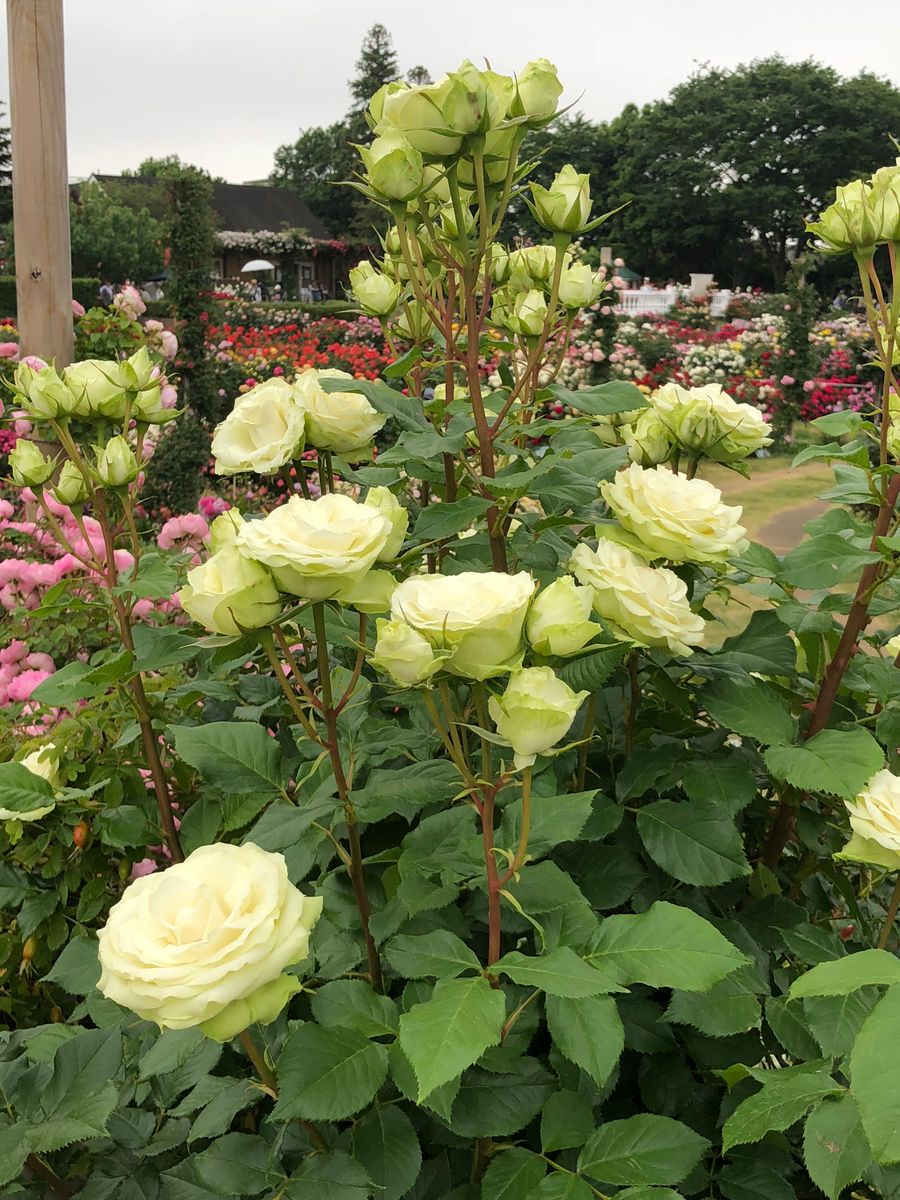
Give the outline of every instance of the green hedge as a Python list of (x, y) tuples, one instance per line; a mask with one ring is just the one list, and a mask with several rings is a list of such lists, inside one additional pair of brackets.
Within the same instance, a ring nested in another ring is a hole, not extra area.
[[(75, 277), (72, 281), (72, 297), (77, 300), (86, 308), (97, 305), (100, 282), (99, 278), (83, 277)], [(0, 276), (0, 316), (16, 315), (17, 310), (16, 283), (14, 275)]]

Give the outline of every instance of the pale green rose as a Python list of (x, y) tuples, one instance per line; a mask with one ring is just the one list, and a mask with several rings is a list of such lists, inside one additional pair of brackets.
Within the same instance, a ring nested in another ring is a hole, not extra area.
[(278, 617), (281, 609), (280, 595), (268, 570), (258, 562), (246, 557), (233, 540), (214, 552), (206, 561), (188, 572), (186, 585), (178, 593), (181, 608), (209, 631), (225, 635), (236, 635), (244, 630), (261, 628), (270, 624)]
[(493, 283), (497, 285), (503, 285), (508, 279), (510, 267), (510, 254), (506, 247), (499, 243), (492, 243), (487, 249), (485, 256), (485, 267), (490, 276)]
[[(103, 995), (163, 1028), (180, 1029), (207, 1025), (218, 1038), (250, 1014), (274, 1020), (274, 999), (280, 994), (285, 1002), (292, 987), (271, 988), (287, 967), (308, 958), (310, 933), (321, 914), (322, 898), (303, 895), (289, 880), (284, 857), (247, 842), (241, 846), (221, 843), (199, 847), (183, 862), (131, 882), (98, 934), (101, 972), (98, 988)], [(233, 1020), (227, 1010), (237, 1004)]]
[(430, 339), (435, 331), (435, 327), (428, 313), (418, 300), (410, 300), (397, 314), (394, 321), (394, 326), (399, 335), (405, 340), (416, 343), (420, 343)]
[(890, 422), (887, 435), (887, 450), (889, 455), (895, 462), (900, 460), (900, 421), (895, 416)]
[(668, 569), (651, 567), (624, 545), (601, 538), (595, 551), (584, 542), (576, 548), (569, 565), (578, 581), (592, 589), (594, 611), (632, 641), (641, 646), (667, 649), (674, 654), (687, 654), (703, 641), (704, 621), (690, 609), (685, 582)]
[(526, 636), (535, 651), (542, 656), (568, 656), (582, 649), (599, 630), (597, 625), (590, 620), (593, 598), (592, 589), (578, 585), (572, 576), (564, 575), (538, 593), (530, 609), (526, 622)]
[(527, 63), (517, 75), (515, 80), (516, 94), (511, 111), (511, 115), (529, 117), (529, 123), (542, 124), (555, 114), (559, 97), (562, 93), (563, 87), (558, 77), (557, 68), (544, 57)]
[(385, 97), (406, 89), (408, 85), (400, 81), (392, 81), (385, 84), (374, 93), (369, 103), (367, 119), (370, 127), (374, 129), (382, 120)]
[(627, 445), (632, 432), (631, 428), (645, 409), (633, 409), (625, 412), (596, 417), (592, 428), (595, 435), (603, 445)]
[(633, 425), (622, 426), (622, 434), (632, 460), (644, 467), (648, 467), (667, 462), (671, 456), (675, 447), (675, 443), (659, 412), (654, 407), (637, 411)]
[(617, 473), (613, 480), (601, 482), (600, 489), (604, 499), (622, 527), (636, 538), (648, 558), (666, 558), (676, 562), (726, 563), (729, 558), (741, 554), (749, 545), (745, 529), (739, 524), (742, 508), (724, 505), (721, 500), (721, 492), (709, 482), (701, 479), (688, 479), (663, 467), (644, 469), (636, 463)]
[(392, 561), (397, 557), (407, 533), (409, 521), (409, 512), (387, 487), (375, 487), (369, 489), (364, 503), (376, 509), (390, 521), (393, 530), (379, 557), (379, 561)]
[(386, 422), (387, 416), (377, 411), (362, 394), (354, 392), (325, 392), (318, 381), (323, 378), (342, 378), (352, 380), (353, 376), (336, 369), (317, 370), (310, 368), (298, 374), (293, 388), (306, 410), (307, 441), (320, 450), (332, 450), (340, 454), (353, 454), (365, 450)]
[(513, 331), (528, 337), (539, 337), (543, 331), (547, 322), (548, 312), (547, 303), (543, 293), (535, 288), (527, 292), (518, 294), (515, 298), (509, 319)]
[(888, 868), (894, 871), (900, 870), (900, 777), (883, 768), (872, 777), (863, 791), (852, 800), (846, 802), (852, 834), (850, 841), (835, 857), (842, 860), (867, 863)]
[(65, 376), (61, 377), (52, 365), (37, 370), (24, 363), (19, 363), (14, 374), (14, 386), (22, 406), (32, 417), (47, 420), (74, 415), (86, 415), (87, 410), (80, 396), (69, 386)]
[[(514, 127), (489, 130), (484, 136), (483, 161), (486, 184), (501, 185), (507, 177), (516, 134)], [(477, 190), (475, 161), (472, 155), (461, 157), (458, 163), (458, 179), (461, 187)]]
[(424, 683), (439, 671), (452, 652), (448, 650), (435, 651), (431, 641), (399, 619), (384, 620), (380, 618), (376, 624), (377, 635), (373, 654), (370, 660), (375, 669), (389, 676), (398, 686), (407, 688), (417, 686)]
[(327, 494), (314, 501), (294, 496), (260, 520), (246, 521), (238, 532), (237, 545), (245, 555), (268, 566), (280, 588), (293, 595), (314, 600), (331, 599), (348, 586), (359, 583), (379, 558), (394, 531), (391, 521), (374, 507), (361, 504), (342, 494)]
[[(55, 797), (46, 796), (46, 802), (28, 809), (7, 806), (4, 802), (12, 803), (12, 791), (7, 793), (3, 783), (7, 783), (11, 789), (21, 782), (14, 777), (23, 769), (43, 780), (54, 790), (61, 786), (59, 750), (52, 742), (48, 742), (26, 755), (19, 762), (7, 765), (0, 786), (0, 821), (17, 820), (22, 822), (39, 820), (55, 809)], [(28, 795), (23, 787), (18, 790)], [(24, 775), (22, 781), (27, 781), (28, 776)]]
[(548, 291), (554, 274), (556, 259), (556, 249), (551, 245), (541, 244), (522, 248), (512, 251), (509, 256), (509, 269), (508, 284), (511, 291), (516, 292), (526, 291), (538, 287)]
[(588, 174), (578, 173), (571, 164), (567, 164), (559, 171), (548, 189), (534, 183), (530, 184), (534, 208), (538, 221), (546, 228), (554, 232), (567, 233), (580, 233), (589, 222), (592, 205), (590, 193), (590, 178)]
[(562, 271), (559, 284), (558, 297), (560, 304), (567, 309), (574, 310), (592, 305), (600, 296), (604, 286), (604, 282), (598, 273), (593, 272), (589, 264), (581, 263), (570, 266)]
[(208, 546), (211, 553), (215, 553), (234, 542), (240, 529), (245, 522), (238, 508), (231, 508), (214, 519), (210, 526)]
[[(441, 232), (447, 240), (454, 241), (460, 238), (459, 225), (454, 207), (450, 205), (444, 205), (436, 216)], [(462, 209), (463, 223), (463, 237), (469, 237), (474, 234), (476, 222), (474, 213), (467, 207), (463, 205)]]
[(420, 194), (425, 185), (422, 156), (400, 131), (389, 129), (380, 134), (368, 147), (360, 147), (359, 151), (366, 169), (366, 177), (374, 192), (388, 201), (406, 202)]
[(94, 359), (88, 359), (68, 365), (63, 372), (63, 379), (77, 401), (75, 411), (76, 415), (105, 417), (110, 420), (121, 420), (125, 417), (126, 403), (125, 386), (122, 380), (118, 363), (114, 361)]
[(70, 507), (84, 504), (90, 496), (90, 489), (80, 468), (74, 463), (67, 460), (62, 466), (58, 481), (54, 487), (54, 495), (58, 502)]
[(894, 166), (879, 168), (871, 178), (872, 202), (879, 225), (879, 241), (883, 241), (896, 243), (900, 242), (900, 158)]
[(686, 388), (674, 383), (668, 383), (653, 393), (651, 412), (655, 414), (673, 446), (689, 456), (703, 455), (718, 462), (729, 463), (739, 461), (771, 444), (770, 427), (763, 419), (758, 409), (748, 404), (738, 404), (717, 384)]
[(820, 216), (819, 220), (806, 225), (807, 232), (815, 233), (819, 240), (819, 248), (830, 253), (857, 252), (865, 257), (873, 255), (875, 245), (882, 238), (881, 217), (873, 200), (872, 188), (860, 178), (845, 186), (836, 188), (836, 200)]
[(274, 378), (256, 386), (238, 398), (231, 412), (215, 429), (211, 445), (217, 475), (231, 475), (244, 472), (272, 474), (292, 461), (303, 451), (306, 427), (306, 407), (299, 387), (294, 387), (282, 378)]
[(147, 347), (143, 346), (129, 357), (116, 364), (119, 377), (126, 390), (134, 392), (145, 390), (153, 386), (154, 374), (154, 364), (151, 359)]
[(415, 150), (431, 158), (451, 157), (458, 152), (462, 143), (462, 137), (450, 128), (443, 109), (453, 84), (449, 77), (445, 76), (436, 83), (420, 86), (399, 88), (383, 97), (382, 114), (376, 130), (381, 134), (393, 129), (403, 135)]
[(586, 691), (575, 692), (548, 667), (535, 667), (515, 671), (511, 676), (503, 695), (489, 698), (488, 709), (497, 731), (513, 747), (516, 766), (521, 769), (532, 764), (538, 754), (544, 754), (557, 744), (569, 731), (582, 701), (590, 694)]
[(116, 435), (108, 440), (102, 451), (98, 454), (94, 469), (99, 480), (105, 487), (116, 488), (125, 487), (137, 478), (138, 464), (133, 450), (125, 437), (121, 435)]
[(513, 306), (515, 297), (508, 288), (496, 288), (491, 295), (490, 322), (497, 328), (506, 332), (514, 332), (513, 321)]
[(512, 79), (489, 70), (481, 71), (466, 59), (456, 71), (449, 74), (450, 85), (443, 102), (442, 111), (447, 127), (457, 133), (466, 135), (478, 132), (486, 132), (500, 123), (505, 117), (514, 93), (514, 83)]
[(136, 393), (132, 402), (131, 415), (135, 420), (143, 423), (157, 425), (165, 424), (176, 419), (180, 413), (174, 408), (168, 408), (163, 405), (162, 398), (162, 391), (159, 383), (154, 383), (145, 389)]
[(445, 665), (450, 672), (471, 679), (482, 680), (508, 672), (522, 663), (524, 619), (534, 590), (534, 583), (527, 571), (516, 574), (464, 572), (453, 576), (427, 575), (414, 576), (399, 585), (392, 596), (391, 612), (393, 619), (405, 622), (429, 641), (434, 648), (453, 650)]
[(374, 569), (369, 571), (358, 581), (350, 583), (341, 589), (333, 598), (339, 602), (352, 607), (361, 613), (373, 615), (389, 612), (392, 594), (397, 585), (396, 579), (387, 571)]
[(349, 272), (350, 285), (354, 295), (361, 308), (366, 314), (377, 317), (388, 316), (397, 308), (402, 292), (400, 285), (385, 274), (375, 270), (370, 261), (364, 260)]
[(890, 657), (895, 658), (900, 654), (900, 634), (897, 634), (887, 641), (885, 645), (885, 650)]
[(44, 455), (36, 444), (20, 437), (8, 455), (8, 463), (14, 484), (20, 487), (40, 488), (52, 477), (55, 461)]

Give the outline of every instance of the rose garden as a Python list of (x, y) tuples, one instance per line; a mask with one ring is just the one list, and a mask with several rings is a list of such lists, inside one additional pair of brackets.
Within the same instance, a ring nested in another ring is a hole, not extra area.
[[(589, 177), (568, 164), (549, 176), (522, 152), (526, 136), (553, 123), (563, 85), (543, 58), (507, 77), (466, 63), (434, 85), (388, 84), (372, 97), (354, 185), (380, 212), (381, 250), (350, 271), (352, 299), (333, 313), (255, 305), (198, 285), (188, 226), (172, 228), (179, 316), (159, 321), (128, 288), (110, 309), (76, 306), (74, 363), (20, 354), (15, 321), (4, 330), (0, 591), (0, 1186), (3, 1196), (192, 1200), (225, 1197), (381, 1200), (789, 1200), (900, 1197), (900, 750), (898, 283), (900, 165), (847, 184), (809, 226), (817, 252), (857, 273), (858, 314), (812, 306), (801, 262), (779, 293), (736, 294), (722, 319), (686, 299), (664, 317), (619, 315), (616, 265), (591, 263), (585, 240), (613, 214), (595, 211)], [(781, 556), (753, 537), (727, 489), (776, 454), (831, 472), (802, 540)], [(504, 245), (500, 234), (511, 203), (526, 207), (545, 240)], [(180, 210), (202, 224), (203, 180), (178, 180)]]

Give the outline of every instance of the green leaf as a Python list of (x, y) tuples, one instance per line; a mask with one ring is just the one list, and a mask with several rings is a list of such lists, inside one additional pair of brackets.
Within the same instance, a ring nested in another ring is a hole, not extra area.
[(614, 380), (585, 389), (574, 391), (559, 384), (551, 384), (544, 390), (561, 402), (576, 411), (595, 416), (615, 415), (648, 407), (648, 401), (644, 394), (636, 385), (620, 380)]
[(490, 508), (490, 502), (481, 497), (474, 496), (448, 503), (433, 504), (421, 510), (411, 535), (417, 540), (429, 541), (452, 536), (471, 527)]
[(557, 1048), (572, 1062), (587, 1072), (601, 1088), (606, 1084), (624, 1048), (624, 1031), (615, 1001), (609, 996), (599, 996), (571, 999), (548, 996), (546, 1002), (546, 1015), (550, 1033)]
[[(418, 1085), (413, 1068), (403, 1053), (399, 1043), (395, 1041), (389, 1048), (390, 1069), (393, 1080), (401, 1092), (409, 1101), (416, 1103)], [(460, 1079), (456, 1078), (442, 1085), (429, 1095), (424, 1107), (437, 1114), (444, 1122), (449, 1122), (453, 1104), (460, 1088)]]
[(508, 1137), (522, 1129), (536, 1117), (545, 1101), (558, 1087), (557, 1081), (536, 1059), (525, 1056), (516, 1061), (514, 1071), (503, 1074), (474, 1067), (465, 1073), (452, 1110), (450, 1126), (455, 1134), (465, 1137)]
[(367, 1037), (377, 1037), (397, 1034), (399, 1020), (399, 1014), (396, 1002), (387, 996), (376, 993), (367, 981), (359, 979), (339, 979), (326, 984), (316, 989), (310, 1000), (313, 1015), (320, 1025), (327, 1027), (338, 1025), (355, 1030)]
[(735, 816), (752, 802), (757, 792), (755, 775), (748, 762), (735, 754), (728, 756), (692, 761), (683, 767), (682, 786), (689, 799), (714, 804), (730, 816)]
[(668, 1187), (640, 1186), (633, 1188), (629, 1188), (616, 1193), (616, 1200), (683, 1200), (682, 1194)]
[(373, 822), (397, 814), (411, 821), (421, 809), (429, 805), (450, 800), (460, 789), (460, 777), (453, 764), (444, 759), (432, 759), (389, 769), (371, 771), (363, 787), (352, 792), (351, 797), (362, 821)]
[(846, 995), (868, 985), (891, 985), (900, 983), (900, 960), (886, 950), (868, 949), (828, 962), (820, 963), (804, 974), (791, 985), (789, 994), (791, 998), (810, 996), (831, 996)]
[(166, 667), (182, 663), (196, 657), (198, 650), (198, 645), (192, 637), (180, 630), (171, 626), (155, 626), (144, 623), (138, 623), (133, 626), (132, 633), (136, 655), (135, 668), (144, 671), (158, 671)]
[[(600, 796), (596, 790), (553, 796), (535, 796), (532, 807), (531, 824), (528, 841), (528, 855), (535, 860), (560, 843), (576, 840), (591, 816), (595, 797)], [(504, 809), (499, 844), (513, 847), (517, 845), (521, 828), (521, 805), (511, 804)]]
[(30, 1135), (32, 1148), (38, 1151), (49, 1151), (73, 1141), (102, 1135), (106, 1128), (106, 1122), (117, 1101), (117, 1092), (113, 1080), (122, 1061), (121, 1033), (117, 1028), (88, 1030), (61, 1045), (54, 1056), (52, 1077), (41, 1092), (40, 1101), (43, 1118), (39, 1130)]
[(876, 552), (860, 548), (837, 533), (822, 533), (807, 539), (786, 555), (782, 562), (781, 578), (788, 584), (805, 589), (819, 589), (830, 588), (849, 576), (857, 576), (867, 564), (879, 561), (881, 556)]
[(69, 941), (49, 972), (44, 977), (44, 982), (56, 982), (66, 991), (74, 995), (85, 995), (95, 988), (100, 976), (97, 942), (95, 938), (74, 936)]
[(422, 1102), (439, 1086), (457, 1077), (489, 1047), (498, 1044), (505, 1017), (505, 1000), (502, 992), (493, 988), (482, 975), (460, 979), (443, 979), (438, 982), (429, 1000), (415, 1005), (400, 1018), (400, 1044), (415, 1073), (419, 1088), (418, 1103)]
[(169, 726), (168, 735), (174, 738), (176, 753), (206, 779), (227, 794), (264, 793), (274, 796), (283, 792), (286, 776), (281, 760), (281, 746), (262, 726), (240, 722), (218, 722), (197, 726)]
[(256, 1195), (268, 1189), (274, 1181), (268, 1170), (268, 1146), (260, 1136), (243, 1133), (229, 1133), (219, 1138), (192, 1160), (193, 1169), (204, 1185), (225, 1196), (246, 1195)]
[(728, 1161), (718, 1174), (717, 1181), (723, 1195), (729, 1200), (796, 1200), (796, 1193), (786, 1177), (794, 1168), (793, 1159), (783, 1150), (767, 1142), (748, 1148), (737, 1148), (728, 1155)]
[(0, 807), (6, 808), (18, 813), (27, 812), (42, 807), (51, 807), (55, 802), (55, 794), (53, 789), (45, 779), (35, 774), (19, 762), (0, 762)]
[(859, 1181), (871, 1163), (871, 1153), (861, 1122), (857, 1106), (850, 1093), (840, 1097), (823, 1099), (812, 1112), (807, 1120), (804, 1133), (804, 1158), (811, 1180), (832, 1200), (838, 1200), (844, 1189), (850, 1184)]
[(594, 1200), (594, 1194), (586, 1183), (573, 1174), (555, 1172), (545, 1177), (537, 1187), (530, 1193), (527, 1200)]
[(331, 1151), (325, 1154), (316, 1154), (305, 1157), (299, 1166), (290, 1176), (287, 1183), (287, 1194), (293, 1200), (367, 1200), (374, 1193), (363, 1165), (341, 1151)]
[(733, 819), (713, 802), (675, 802), (668, 800), (659, 800), (641, 807), (637, 816), (638, 831), (651, 858), (661, 869), (681, 882), (697, 886), (713, 887), (752, 873), (744, 852), (742, 839)]
[(141, 1057), (139, 1079), (145, 1080), (172, 1072), (184, 1065), (198, 1049), (204, 1045), (205, 1038), (201, 1030), (195, 1027), (178, 1030), (164, 1030), (146, 1053)]
[(681, 1122), (663, 1116), (642, 1114), (601, 1125), (587, 1142), (578, 1160), (578, 1170), (604, 1182), (630, 1185), (677, 1184), (691, 1172), (709, 1146), (709, 1142)]
[(840, 1094), (843, 1090), (831, 1077), (827, 1069), (804, 1063), (802, 1067), (759, 1072), (766, 1077), (761, 1089), (738, 1105), (725, 1122), (723, 1129), (723, 1149), (727, 1150), (736, 1145), (758, 1142), (771, 1130), (785, 1130), (802, 1118), (813, 1105), (826, 1096)]
[(314, 1120), (340, 1120), (356, 1114), (371, 1101), (387, 1075), (388, 1061), (386, 1047), (370, 1040), (356, 1029), (334, 1026), (327, 1028), (307, 1022), (290, 1034), (279, 1057), (277, 1067), (279, 1098), (272, 1115), (276, 1119), (285, 1120), (297, 1117)]
[(0, 1128), (0, 1186), (10, 1183), (17, 1178), (30, 1151), (28, 1135), (29, 1129), (24, 1121)]
[(587, 960), (603, 971), (613, 970), (621, 983), (628, 985), (639, 982), (655, 987), (680, 988), (691, 991), (705, 991), (748, 961), (747, 957), (728, 941), (707, 921), (689, 909), (659, 901), (641, 915), (618, 915), (606, 918), (591, 942)]
[(627, 655), (630, 646), (624, 645), (614, 645), (610, 647), (597, 647), (577, 657), (568, 660), (554, 670), (574, 691), (586, 690), (592, 693), (597, 691), (604, 685)]
[(544, 1104), (541, 1121), (541, 1145), (544, 1153), (562, 1149), (582, 1147), (594, 1128), (593, 1110), (587, 1100), (577, 1092), (562, 1090), (551, 1095)]
[(101, 685), (94, 685), (83, 682), (90, 669), (86, 664), (76, 661), (66, 664), (42, 682), (32, 691), (30, 699), (42, 704), (55, 707), (73, 707), (78, 700), (89, 698), (103, 689)]
[(774, 686), (763, 681), (749, 677), (745, 680), (736, 678), (721, 679), (700, 691), (699, 700), (709, 714), (718, 724), (743, 736), (751, 737), (765, 745), (793, 742), (797, 731), (797, 722), (791, 715), (788, 703)]
[(213, 1099), (205, 1105), (192, 1124), (187, 1138), (188, 1142), (217, 1137), (227, 1132), (235, 1116), (258, 1101), (260, 1097), (259, 1090), (247, 1081), (234, 1081), (222, 1080), (225, 1085)]
[(766, 765), (772, 774), (800, 790), (826, 793), (850, 799), (856, 796), (870, 779), (884, 764), (884, 752), (871, 734), (860, 727), (849, 731), (826, 729), (816, 734), (801, 746), (772, 746), (765, 753)]
[(666, 1014), (666, 1020), (674, 1023), (687, 1024), (712, 1037), (722, 1037), (759, 1027), (761, 1013), (759, 1002), (754, 992), (760, 987), (755, 965), (751, 965), (734, 972), (705, 992), (674, 990)]
[(381, 1200), (398, 1200), (410, 1190), (418, 1178), (422, 1163), (422, 1154), (418, 1138), (409, 1117), (395, 1105), (375, 1105), (353, 1128), (353, 1153), (365, 1169)]
[(482, 971), (482, 965), (475, 954), (460, 937), (446, 929), (437, 929), (426, 935), (400, 935), (388, 942), (383, 952), (394, 971), (401, 977), (415, 979), (430, 977), (445, 978), (457, 976), (468, 970)]
[(727, 639), (719, 652), (710, 656), (710, 663), (724, 663), (740, 667), (745, 671), (776, 676), (792, 676), (796, 669), (797, 650), (794, 643), (775, 613), (770, 610), (754, 612), (747, 626), (739, 635)]
[(533, 1190), (546, 1174), (547, 1166), (539, 1156), (523, 1148), (513, 1147), (495, 1155), (483, 1177), (481, 1187), (481, 1200), (527, 1200)]
[(561, 946), (539, 957), (529, 956), (516, 951), (509, 952), (491, 966), (492, 972), (505, 974), (515, 982), (533, 988), (540, 988), (552, 996), (572, 998), (581, 998), (623, 990), (611, 975), (603, 973), (587, 963), (567, 946)]
[(133, 596), (137, 598), (162, 599), (168, 600), (179, 587), (181, 580), (169, 557), (153, 551), (141, 554), (136, 578), (131, 580), (131, 568), (119, 573), (119, 585), (114, 589), (117, 594)]
[(880, 1164), (900, 1163), (900, 1122), (896, 1119), (900, 1106), (900, 1068), (896, 1048), (900, 1041), (900, 986), (892, 986), (865, 1019), (855, 1040), (850, 1058), (850, 1077), (854, 1096), (858, 1105), (863, 1127), (875, 1159)]
[(825, 1057), (842, 1057), (849, 1054), (863, 1022), (880, 997), (877, 987), (869, 987), (841, 996), (810, 996), (803, 1000), (802, 1009), (812, 1033)]

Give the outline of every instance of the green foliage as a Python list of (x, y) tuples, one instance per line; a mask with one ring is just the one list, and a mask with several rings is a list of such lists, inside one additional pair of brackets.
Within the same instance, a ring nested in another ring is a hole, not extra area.
[(77, 201), (70, 204), (70, 226), (73, 275), (97, 276), (115, 283), (129, 279), (140, 281), (159, 274), (163, 265), (164, 238), (162, 225), (145, 207), (138, 210), (118, 202), (108, 195), (102, 183), (81, 184)]
[[(74, 299), (79, 301), (86, 309), (97, 303), (100, 284), (100, 279), (96, 277), (72, 277), (72, 294)], [(5, 316), (15, 316), (17, 309), (16, 282), (15, 275), (0, 275), (0, 311)]]

